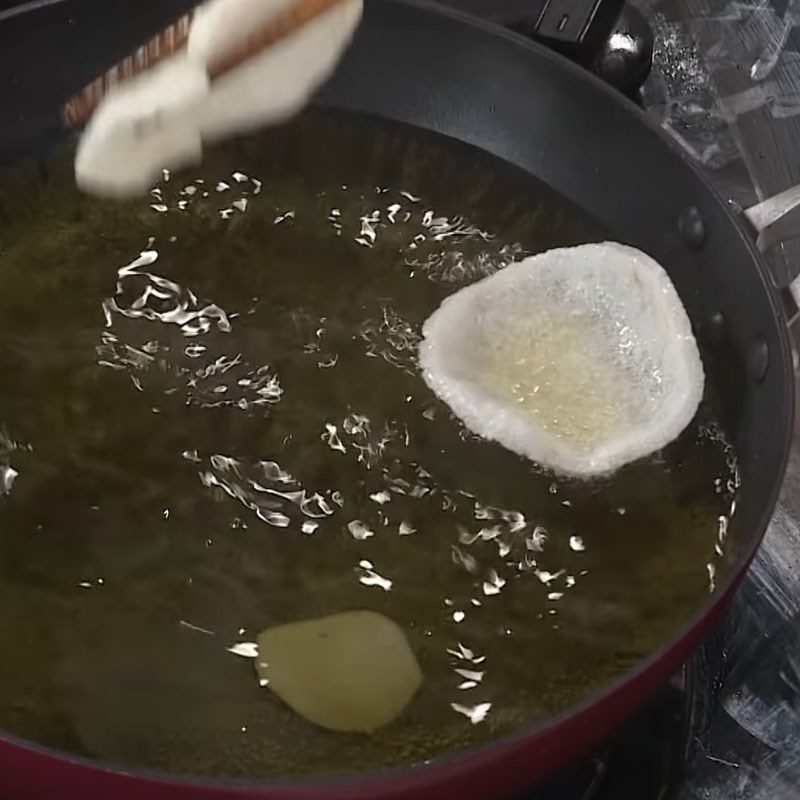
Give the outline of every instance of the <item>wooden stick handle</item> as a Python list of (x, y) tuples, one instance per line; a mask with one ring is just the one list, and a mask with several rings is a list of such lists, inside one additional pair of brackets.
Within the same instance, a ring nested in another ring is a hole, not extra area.
[(213, 81), (244, 64), (273, 45), (297, 31), (317, 17), (344, 1), (342, 0), (301, 0), (291, 5), (272, 19), (264, 26), (242, 39), (229, 51), (223, 54), (209, 65), (209, 77)]
[(194, 13), (189, 13), (163, 30), (129, 56), (118, 63), (104, 74), (90, 83), (66, 102), (62, 109), (62, 120), (69, 129), (86, 123), (96, 108), (107, 93), (117, 86), (144, 72), (161, 61), (173, 55), (186, 46)]
[[(87, 122), (105, 96), (115, 87), (148, 70), (186, 47), (193, 18), (193, 11), (166, 28), (146, 43), (68, 100), (62, 108), (62, 119), (68, 128), (77, 127)], [(270, 20), (265, 25), (239, 40), (233, 48), (213, 61), (208, 67), (209, 77), (212, 82), (241, 66), (273, 45), (294, 33), (318, 16), (345, 0), (298, 0)]]

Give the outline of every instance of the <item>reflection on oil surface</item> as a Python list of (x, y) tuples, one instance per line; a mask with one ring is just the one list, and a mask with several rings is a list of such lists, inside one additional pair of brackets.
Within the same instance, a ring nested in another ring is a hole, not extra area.
[[(737, 482), (735, 462), (707, 399), (696, 422), (665, 453), (590, 485), (555, 480), (525, 460), (467, 433), (425, 386), (415, 367), (421, 323), (446, 295), (526, 253), (602, 238), (606, 233), (542, 185), (502, 164), (447, 140), (369, 119), (315, 112), (286, 128), (215, 152), (198, 175), (168, 176), (149, 198), (120, 206), (79, 197), (71, 186), (68, 158), (8, 176), (0, 216), (0, 692), (0, 726), (41, 742), (109, 760), (183, 772), (251, 777), (334, 772), (415, 761), (515, 730), (563, 708), (629, 667), (659, 643), (706, 595), (720, 559)], [(267, 627), (353, 609), (375, 609), (404, 629), (426, 678), (404, 716), (372, 736), (333, 734), (308, 724), (257, 682), (252, 663), (256, 634)]]

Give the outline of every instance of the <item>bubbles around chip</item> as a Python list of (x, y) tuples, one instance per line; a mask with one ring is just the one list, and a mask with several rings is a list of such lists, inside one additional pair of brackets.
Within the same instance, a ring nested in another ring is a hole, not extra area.
[(663, 448), (684, 430), (696, 413), (704, 390), (704, 370), (687, 313), (665, 270), (647, 254), (619, 243), (605, 242), (551, 250), (520, 261), (446, 298), (424, 325), (419, 361), (426, 383), (472, 431), (563, 475), (587, 477), (607, 473)]

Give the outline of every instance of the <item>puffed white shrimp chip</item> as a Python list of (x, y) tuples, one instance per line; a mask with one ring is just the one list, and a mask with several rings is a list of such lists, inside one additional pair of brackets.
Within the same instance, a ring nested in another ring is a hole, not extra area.
[(647, 254), (622, 244), (606, 242), (552, 250), (527, 258), (449, 296), (425, 323), (419, 361), (427, 384), (472, 431), (561, 474), (586, 477), (609, 472), (660, 449), (678, 436), (694, 417), (704, 391), (704, 370), (686, 311), (665, 270)]

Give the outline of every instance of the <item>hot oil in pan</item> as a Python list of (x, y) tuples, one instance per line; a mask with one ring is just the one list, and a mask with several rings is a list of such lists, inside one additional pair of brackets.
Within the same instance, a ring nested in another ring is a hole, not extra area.
[[(445, 296), (526, 253), (603, 238), (607, 234), (549, 189), (486, 155), (413, 130), (350, 116), (313, 113), (287, 128), (216, 152), (197, 175), (172, 177), (148, 198), (129, 204), (99, 203), (74, 192), (68, 159), (6, 178), (0, 239), (0, 608), (0, 726), (36, 741), (125, 764), (199, 774), (249, 777), (336, 772), (415, 762), (522, 728), (579, 701), (651, 652), (704, 600), (721, 558), (726, 523), (736, 486), (735, 462), (707, 399), (696, 421), (669, 450), (603, 481), (583, 483), (554, 479), (520, 457), (470, 435), (426, 387), (416, 369), (421, 324)], [(425, 672), (424, 686), (401, 719), (370, 737), (328, 733), (302, 720), (256, 681), (252, 661), (228, 651), (270, 626), (360, 607), (381, 611), (403, 626)]]

